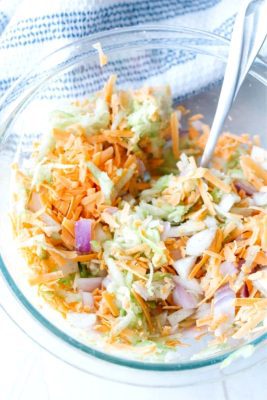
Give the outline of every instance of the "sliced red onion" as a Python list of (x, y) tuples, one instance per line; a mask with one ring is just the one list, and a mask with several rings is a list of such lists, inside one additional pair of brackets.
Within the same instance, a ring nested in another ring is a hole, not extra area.
[(201, 256), (205, 250), (209, 248), (211, 244), (214, 239), (216, 232), (216, 228), (210, 228), (199, 232), (195, 234), (187, 241), (186, 248), (186, 254), (192, 256)]
[(209, 316), (211, 313), (211, 303), (202, 303), (198, 308), (196, 311), (196, 318), (199, 319)]
[(78, 278), (76, 282), (76, 284), (77, 288), (83, 291), (88, 292), (92, 292), (94, 289), (102, 287), (101, 286), (103, 278), (99, 277), (93, 277), (91, 278)]
[(89, 292), (81, 292), (82, 299), (83, 305), (84, 306), (93, 307), (94, 303), (94, 299), (92, 294)]
[(163, 232), (161, 236), (161, 239), (164, 241), (168, 239), (169, 238), (173, 238), (181, 236), (180, 229), (180, 227), (176, 226), (171, 226), (169, 222), (164, 222), (164, 228)]
[(232, 262), (224, 261), (225, 262), (221, 263), (220, 268), (222, 275), (228, 275), (232, 276), (236, 274), (237, 272), (237, 270), (235, 266)]
[(241, 298), (245, 298), (249, 297), (249, 291), (247, 286), (245, 282), (244, 285), (242, 287), (240, 291), (240, 296)]
[(256, 191), (255, 187), (250, 184), (247, 182), (243, 180), (236, 180), (234, 184), (237, 190), (243, 190), (248, 196), (252, 196)]
[(176, 325), (180, 322), (184, 320), (189, 317), (189, 316), (193, 314), (194, 310), (192, 309), (180, 309), (182, 310), (178, 310), (168, 316), (167, 318), (172, 327)]
[(180, 284), (176, 284), (176, 286), (174, 289), (172, 294), (174, 303), (186, 309), (191, 309), (196, 308), (197, 304), (197, 301), (195, 297), (190, 293), (185, 290)]
[(107, 212), (107, 213), (112, 215), (118, 211), (118, 208), (116, 207), (107, 207), (106, 209), (105, 207), (105, 212)]
[(185, 278), (181, 278), (183, 277), (176, 275), (178, 276), (173, 276), (173, 281), (174, 279), (175, 284), (180, 284), (184, 289), (188, 291), (194, 295), (198, 296), (203, 294), (203, 290), (199, 282), (196, 278), (191, 279)]
[(161, 238), (163, 241), (167, 240), (170, 236), (169, 237), (169, 233), (171, 226), (170, 222), (165, 222), (161, 223), (163, 224), (163, 232), (161, 234)]
[(215, 301), (218, 301), (225, 297), (225, 295), (228, 295), (229, 293), (229, 285), (227, 284), (219, 288), (216, 292), (214, 297)]
[(215, 319), (219, 319), (224, 315), (228, 316), (229, 320), (229, 322), (232, 322), (234, 318), (235, 314), (235, 306), (234, 302), (236, 295), (235, 297), (235, 292), (230, 288), (229, 284), (227, 284), (217, 290), (214, 297), (214, 315)]
[(81, 219), (75, 223), (75, 243), (76, 249), (78, 252), (85, 253), (89, 253), (91, 250), (91, 246), (90, 242), (92, 238), (91, 239), (92, 220), (90, 219)]
[(164, 222), (163, 223), (163, 231), (161, 235), (161, 239), (164, 240), (166, 240), (171, 237), (175, 237), (179, 236), (178, 230), (179, 232), (179, 227), (177, 226), (171, 226), (170, 222), (166, 221)]
[(176, 271), (179, 275), (180, 276), (185, 279), (187, 278), (190, 272), (196, 261), (197, 257), (191, 256), (183, 258), (182, 258), (174, 262), (173, 266)]

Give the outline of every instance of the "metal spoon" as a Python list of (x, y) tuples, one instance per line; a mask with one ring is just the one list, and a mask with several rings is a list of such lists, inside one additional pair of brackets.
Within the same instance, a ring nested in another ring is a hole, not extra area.
[(212, 156), (220, 133), (227, 115), (248, 72), (253, 62), (261, 48), (267, 35), (267, 0), (246, 0), (242, 5), (236, 18), (229, 50), (229, 55), (222, 87), (215, 115), (209, 136), (201, 161), (201, 166), (207, 166)]

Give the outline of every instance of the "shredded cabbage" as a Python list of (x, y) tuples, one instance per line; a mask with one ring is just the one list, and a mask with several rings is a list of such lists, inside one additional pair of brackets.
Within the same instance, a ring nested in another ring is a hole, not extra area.
[(158, 88), (144, 99), (140, 100), (139, 98), (133, 97), (133, 111), (128, 115), (127, 120), (129, 126), (135, 134), (131, 141), (132, 146), (136, 145), (143, 136), (156, 137), (156, 144), (159, 145), (158, 141), (159, 139), (158, 135), (159, 131), (165, 127), (169, 120), (171, 111), (171, 98), (169, 89), (166, 87)]
[(110, 116), (108, 106), (104, 98), (98, 97), (95, 101), (88, 105), (83, 107), (74, 105), (66, 107), (64, 110), (55, 110), (51, 115), (51, 120), (52, 126), (61, 129), (65, 129), (75, 124), (77, 124), (85, 128), (88, 136), (99, 133), (99, 129), (104, 129), (108, 127), (110, 119)]
[(114, 185), (112, 181), (109, 177), (106, 172), (101, 171), (94, 163), (88, 161), (87, 166), (88, 168), (92, 174), (98, 182), (106, 201), (109, 203), (111, 202), (111, 197), (114, 186)]
[(138, 210), (144, 218), (150, 215), (157, 218), (157, 219), (161, 219), (166, 220), (172, 223), (179, 223), (182, 219), (183, 215), (184, 216), (188, 209), (188, 207), (182, 205), (174, 207), (168, 204), (158, 204), (157, 206), (157, 202), (152, 200), (152, 204), (146, 203), (142, 201), (139, 205)]

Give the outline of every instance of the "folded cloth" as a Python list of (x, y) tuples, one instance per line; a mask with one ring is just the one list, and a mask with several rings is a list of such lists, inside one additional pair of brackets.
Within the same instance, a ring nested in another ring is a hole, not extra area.
[[(55, 50), (75, 40), (99, 32), (115, 28), (141, 24), (154, 23), (159, 25), (186, 26), (206, 30), (230, 38), (236, 13), (241, 0), (130, 0), (126, 1), (118, 0), (35, 0), (0, 0), (0, 96), (23, 74), (41, 58)], [(210, 82), (218, 78), (218, 71), (209, 68), (208, 60), (205, 60), (205, 75), (202, 70), (195, 71), (194, 78), (183, 82), (182, 95), (198, 91)], [(176, 60), (174, 66), (174, 74), (176, 67), (180, 77), (193, 66), (194, 60), (188, 56), (186, 59)], [(59, 89), (57, 94), (55, 90), (53, 95), (67, 97), (66, 92), (69, 88)], [(75, 96), (81, 95), (77, 88), (77, 93), (71, 93)], [(84, 78), (80, 76), (81, 83)]]

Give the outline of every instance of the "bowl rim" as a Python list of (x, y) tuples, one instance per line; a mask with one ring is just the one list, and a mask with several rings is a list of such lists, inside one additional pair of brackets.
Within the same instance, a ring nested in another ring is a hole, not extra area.
[[(75, 349), (106, 362), (117, 365), (141, 370), (154, 371), (180, 371), (196, 369), (205, 367), (220, 363), (228, 357), (235, 351), (243, 347), (243, 345), (219, 355), (206, 358), (205, 359), (171, 363), (145, 362), (132, 359), (123, 358), (106, 353), (86, 345), (77, 340), (65, 333), (55, 326), (38, 311), (28, 300), (20, 290), (10, 274), (0, 255), (0, 270), (9, 290), (13, 293), (20, 304), (29, 312), (34, 322), (41, 324), (46, 330), (53, 334), (54, 339), (58, 338), (68, 345)], [(18, 85), (34, 73), (41, 63), (46, 62), (50, 57), (76, 45), (88, 42), (93, 43), (111, 35), (124, 35), (136, 32), (141, 33), (157, 31), (157, 32), (182, 33), (196, 35), (218, 41), (227, 46), (231, 43), (228, 39), (216, 34), (202, 30), (184, 27), (177, 28), (171, 25), (163, 25), (148, 24), (122, 28), (116, 28), (111, 30), (98, 33), (74, 41), (57, 49), (41, 59), (12, 85), (0, 101), (0, 110), (3, 105), (10, 94), (15, 91)], [(255, 346), (267, 339), (267, 331), (255, 339), (251, 341), (246, 342), (245, 345), (251, 344)], [(12, 122), (16, 114), (20, 109), (25, 99), (23, 98), (19, 103), (12, 115), (9, 115), (9, 124)], [(52, 351), (35, 338), (34, 338), (18, 324), (17, 324), (29, 337), (50, 352)], [(0, 129), (0, 149), (6, 137), (1, 134), (1, 127)], [(259, 57), (260, 63), (267, 67), (267, 63)], [(10, 318), (14, 320), (13, 316), (5, 309)], [(65, 359), (52, 352), (55, 355), (65, 361)], [(218, 55), (212, 55), (216, 58)]]

